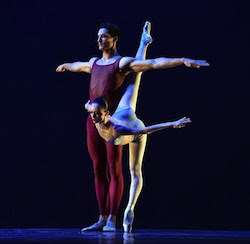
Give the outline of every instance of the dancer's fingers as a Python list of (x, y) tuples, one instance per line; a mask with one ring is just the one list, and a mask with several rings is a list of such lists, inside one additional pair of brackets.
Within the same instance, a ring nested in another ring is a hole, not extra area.
[(196, 63), (199, 65), (206, 66), (208, 66), (211, 65), (204, 60), (196, 60)]

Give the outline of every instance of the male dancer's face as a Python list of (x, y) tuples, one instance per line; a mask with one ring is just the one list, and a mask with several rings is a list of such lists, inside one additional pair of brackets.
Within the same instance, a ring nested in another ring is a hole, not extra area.
[(91, 109), (90, 114), (94, 124), (99, 123), (105, 122), (104, 121), (105, 117), (107, 116), (109, 112), (105, 111), (105, 109), (104, 108), (99, 106), (100, 105), (96, 103), (92, 103), (91, 105)]
[(107, 29), (106, 28), (102, 28), (98, 30), (97, 38), (98, 46), (100, 51), (106, 51), (111, 49), (116, 46), (114, 44), (116, 43), (117, 39), (117, 37), (113, 37), (109, 34)]

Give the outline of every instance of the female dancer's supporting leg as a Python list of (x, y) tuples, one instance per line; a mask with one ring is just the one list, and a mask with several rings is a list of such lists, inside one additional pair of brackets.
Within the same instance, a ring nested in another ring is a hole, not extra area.
[(131, 232), (132, 228), (132, 224), (134, 217), (134, 208), (142, 188), (143, 184), (142, 168), (142, 164), (146, 143), (147, 139), (147, 135), (145, 133), (138, 141), (129, 143), (129, 159), (130, 173), (131, 179), (129, 195), (129, 200), (126, 208), (124, 214), (123, 223), (124, 231), (127, 232)]

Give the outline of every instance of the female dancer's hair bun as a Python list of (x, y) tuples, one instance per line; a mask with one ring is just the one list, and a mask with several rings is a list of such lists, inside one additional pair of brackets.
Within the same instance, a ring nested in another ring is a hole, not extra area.
[(101, 95), (103, 96), (98, 97), (95, 99), (94, 100), (92, 103), (96, 103), (101, 107), (103, 107), (105, 111), (108, 111), (109, 109), (109, 102), (106, 96), (105, 95)]

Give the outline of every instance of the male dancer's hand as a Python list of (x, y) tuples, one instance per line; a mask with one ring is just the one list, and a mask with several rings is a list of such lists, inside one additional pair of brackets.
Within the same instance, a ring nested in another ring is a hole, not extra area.
[(180, 119), (176, 121), (175, 122), (175, 126), (174, 124), (173, 128), (181, 128), (187, 126), (184, 124), (190, 123), (191, 123), (191, 122), (190, 118), (188, 118), (184, 117)]
[(62, 72), (66, 71), (65, 66), (64, 68), (64, 64), (61, 64), (63, 65), (59, 65), (56, 69), (56, 72)]
[(200, 68), (200, 66), (209, 66), (209, 62), (208, 64), (205, 60), (195, 60), (187, 58), (183, 58), (183, 60), (184, 64), (188, 67)]

